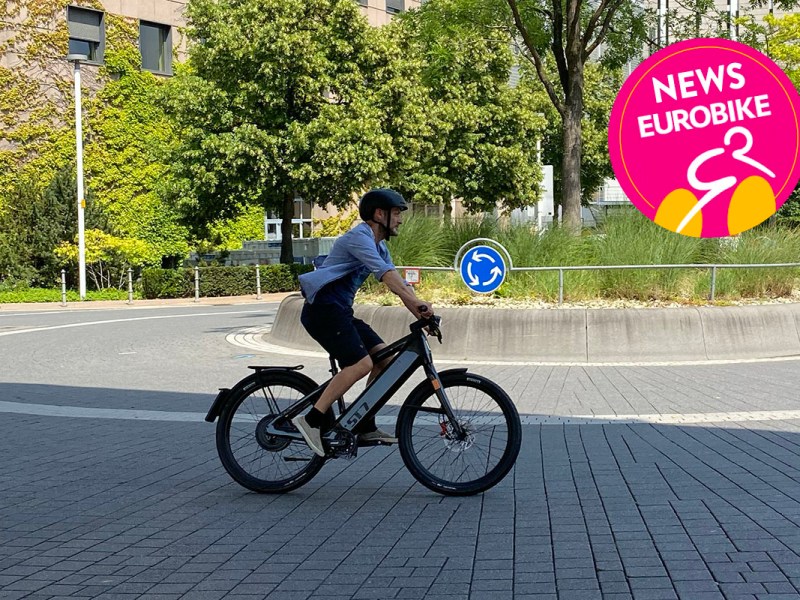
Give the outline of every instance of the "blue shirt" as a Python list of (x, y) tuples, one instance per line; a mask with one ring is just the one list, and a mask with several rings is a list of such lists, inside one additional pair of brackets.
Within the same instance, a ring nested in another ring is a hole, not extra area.
[(371, 273), (378, 281), (390, 270), (395, 269), (384, 240), (376, 244), (374, 233), (367, 223), (363, 222), (336, 240), (329, 254), (320, 268), (299, 277), (301, 290), (307, 302), (312, 304), (316, 301), (340, 304), (350, 307), (354, 302), (356, 292)]

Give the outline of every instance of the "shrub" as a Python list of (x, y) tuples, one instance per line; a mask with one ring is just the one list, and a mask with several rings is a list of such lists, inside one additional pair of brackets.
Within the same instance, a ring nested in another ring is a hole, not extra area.
[[(214, 297), (256, 294), (255, 266), (227, 266), (225, 267), (200, 267), (199, 272), (199, 291), (201, 297)], [(194, 295), (194, 268), (170, 269), (144, 269), (142, 276), (143, 294), (145, 298), (173, 298), (190, 297)], [(313, 269), (311, 265), (291, 264), (260, 265), (262, 292), (269, 293), (299, 290), (298, 276)]]
[(142, 271), (142, 284), (143, 296), (148, 299), (161, 298), (178, 298), (189, 297), (193, 295), (193, 274), (192, 269), (171, 269), (149, 268)]

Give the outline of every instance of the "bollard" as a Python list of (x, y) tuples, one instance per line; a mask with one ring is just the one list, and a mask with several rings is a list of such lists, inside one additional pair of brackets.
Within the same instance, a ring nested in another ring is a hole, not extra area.
[(61, 307), (67, 307), (66, 292), (66, 282), (65, 271), (66, 270), (62, 269), (61, 274), (62, 297)]
[(717, 269), (716, 265), (712, 266), (711, 279), (711, 283), (710, 300), (712, 303), (715, 299), (716, 277), (716, 273)]
[(132, 268), (128, 268), (128, 303), (130, 306), (133, 302), (133, 287), (132, 272)]
[(194, 270), (195, 284), (195, 297), (194, 301), (199, 303), (199, 297), (200, 293), (199, 288), (199, 267), (196, 266)]
[(564, 286), (564, 273), (563, 269), (559, 269), (559, 297), (558, 304), (561, 305), (563, 304)]
[(260, 270), (260, 266), (257, 262), (256, 265), (256, 279), (257, 295), (257, 299), (260, 300), (262, 299), (261, 285)]

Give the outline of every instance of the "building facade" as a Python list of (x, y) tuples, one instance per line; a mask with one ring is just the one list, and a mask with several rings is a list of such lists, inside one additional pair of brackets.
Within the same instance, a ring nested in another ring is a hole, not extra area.
[[(104, 64), (108, 21), (112, 18), (122, 18), (138, 32), (138, 44), (143, 69), (165, 77), (172, 75), (174, 62), (186, 59), (187, 43), (181, 32), (186, 25), (184, 14), (188, 0), (74, 0), (69, 4), (52, 1), (53, 10), (47, 14), (42, 0), (7, 0), (5, 11), (0, 8), (0, 70), (4, 70), (19, 82), (37, 81), (37, 94), (27, 99), (27, 108), (18, 112), (15, 123), (0, 124), (0, 150), (12, 147), (11, 135), (4, 135), (3, 128), (9, 130), (37, 112), (37, 108), (47, 101), (57, 107), (56, 116), (69, 110), (73, 98), (68, 84), (72, 81), (72, 67), (65, 55), (82, 55), (81, 72), (83, 87), (91, 90), (99, 87), (98, 68)], [(371, 25), (378, 27), (388, 23), (395, 15), (419, 6), (421, 0), (351, 0), (357, 3)], [(312, 220), (331, 216), (323, 207), (313, 207), (298, 198), (296, 202), (295, 235), (301, 238), (310, 235)], [(265, 221), (265, 238), (280, 239), (280, 221), (267, 214)], [(68, 39), (66, 54), (52, 49), (63, 47), (64, 36)]]

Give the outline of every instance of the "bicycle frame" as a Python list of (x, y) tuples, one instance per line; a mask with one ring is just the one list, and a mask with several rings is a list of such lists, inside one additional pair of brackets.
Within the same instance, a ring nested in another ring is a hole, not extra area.
[[(442, 386), (438, 373), (434, 367), (430, 348), (424, 331), (425, 321), (419, 321), (410, 326), (412, 333), (400, 339), (378, 352), (372, 357), (374, 362), (378, 363), (393, 355), (395, 356), (387, 366), (350, 405), (336, 420), (335, 425), (352, 432), (365, 420), (375, 415), (420, 366), (424, 369), (426, 376), (430, 381), (441, 404), (441, 409), (421, 408), (419, 410), (446, 414), (457, 434), (463, 433)], [(282, 412), (280, 416), (286, 419), (290, 419), (301, 413), (316, 402), (331, 380), (327, 380), (313, 391)], [(276, 428), (274, 424), (282, 419), (274, 419), (266, 429), (266, 433), (280, 437), (303, 440), (302, 435)]]

